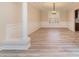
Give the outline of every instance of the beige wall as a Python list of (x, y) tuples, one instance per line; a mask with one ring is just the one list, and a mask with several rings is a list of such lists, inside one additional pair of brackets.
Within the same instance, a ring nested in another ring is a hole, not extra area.
[(68, 21), (68, 11), (60, 11), (60, 20), (63, 21)]
[[(56, 26), (56, 27), (67, 27), (68, 25), (67, 26), (68, 18), (68, 11), (57, 11), (59, 12), (59, 16), (60, 20), (59, 18), (60, 23), (57, 25)], [(48, 16), (49, 12), (47, 11), (41, 11), (41, 26), (44, 27), (52, 27), (50, 26), (54, 27), (55, 27), (55, 26), (54, 24), (49, 24), (48, 21), (49, 23), (48, 18)]]
[(28, 34), (30, 34), (40, 28), (40, 11), (34, 7), (29, 4), (28, 5)]
[(48, 12), (45, 11), (41, 11), (41, 21), (45, 21), (48, 20)]
[[(68, 21), (68, 11), (58, 11), (60, 15), (60, 20), (63, 21)], [(42, 11), (41, 14), (41, 21), (43, 21), (46, 20), (44, 21), (48, 20), (48, 11), (46, 12)]]
[[(20, 4), (18, 3), (2, 3), (1, 1), (0, 6), (0, 42), (1, 44), (3, 39), (4, 41), (6, 37), (6, 28), (7, 24), (13, 24), (11, 23), (16, 24), (20, 23), (19, 22), (20, 17), (21, 13), (20, 15), (20, 11), (19, 7), (20, 9)], [(17, 34), (16, 35), (14, 34), (13, 33), (12, 38), (16, 37)], [(18, 28), (16, 34), (17, 33), (19, 33), (19, 30), (18, 32)], [(17, 29), (18, 27), (18, 26), (17, 24)], [(20, 34), (18, 34), (18, 35), (19, 35)]]
[(68, 24), (69, 26), (68, 27), (71, 31), (75, 31), (75, 23), (74, 14), (74, 10), (71, 10), (69, 13), (69, 19)]

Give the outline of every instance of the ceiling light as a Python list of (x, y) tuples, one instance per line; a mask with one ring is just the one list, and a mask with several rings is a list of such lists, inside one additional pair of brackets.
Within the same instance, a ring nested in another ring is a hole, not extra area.
[(53, 10), (51, 12), (52, 14), (56, 14), (57, 12), (55, 9), (55, 3), (53, 3)]

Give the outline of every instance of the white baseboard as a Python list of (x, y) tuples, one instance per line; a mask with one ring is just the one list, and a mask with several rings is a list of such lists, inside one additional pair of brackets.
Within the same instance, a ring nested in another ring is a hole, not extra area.
[(56, 23), (49, 23), (49, 21), (42, 21), (41, 23), (41, 27), (48, 28), (67, 28), (68, 26), (67, 22), (63, 21), (59, 21), (61, 22), (54, 24)]

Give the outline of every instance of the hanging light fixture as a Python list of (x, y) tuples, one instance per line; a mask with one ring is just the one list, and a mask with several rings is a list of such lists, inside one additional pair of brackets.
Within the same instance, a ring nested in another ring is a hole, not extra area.
[(57, 10), (56, 12), (55, 6), (56, 8), (55, 3), (53, 3), (53, 10), (51, 12), (52, 14), (56, 14)]

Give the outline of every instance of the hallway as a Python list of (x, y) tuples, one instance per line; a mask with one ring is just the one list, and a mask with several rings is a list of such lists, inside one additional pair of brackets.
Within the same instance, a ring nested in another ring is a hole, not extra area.
[(18, 56), (22, 57), (25, 56), (30, 57), (28, 56), (33, 57), (43, 57), (41, 56), (46, 57), (51, 57), (55, 56), (53, 57), (57, 56), (55, 57), (61, 56), (65, 57), (63, 56), (70, 56), (68, 57), (73, 56), (71, 57), (75, 56), (79, 56), (79, 33), (77, 32), (73, 32), (69, 30), (64, 28), (62, 29), (57, 28), (55, 29), (50, 29), (42, 28), (38, 30), (30, 35), (32, 43), (31, 42), (32, 45), (29, 50), (25, 51), (20, 50), (22, 51), (18, 50), (19, 51), (12, 50), (14, 51), (10, 50), (12, 51), (8, 50), (4, 50), (0, 52), (0, 56), (17, 56), (18, 58)]

